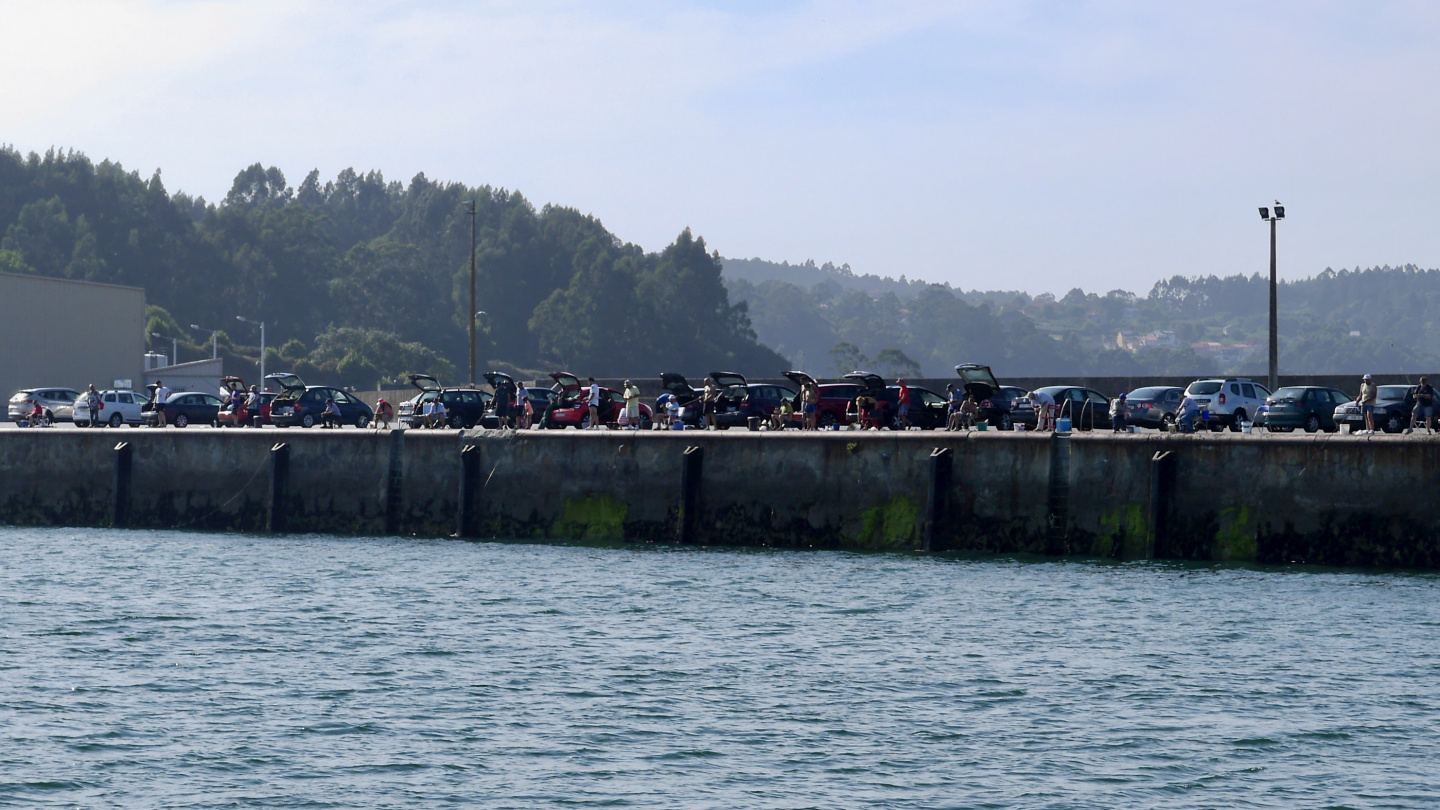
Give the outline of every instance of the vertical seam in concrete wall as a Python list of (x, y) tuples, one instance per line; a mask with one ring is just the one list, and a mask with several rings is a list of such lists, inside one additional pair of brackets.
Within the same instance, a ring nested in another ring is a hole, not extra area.
[(395, 430), (390, 433), (390, 445), (387, 486), (385, 501), (385, 522), (386, 534), (399, 534), (403, 501), (404, 430)]
[(1066, 552), (1065, 544), (1068, 533), (1069, 507), (1069, 474), (1070, 440), (1069, 436), (1061, 433), (1053, 433), (1049, 445), (1050, 451), (1048, 489), (1048, 511), (1047, 554), (1062, 554)]

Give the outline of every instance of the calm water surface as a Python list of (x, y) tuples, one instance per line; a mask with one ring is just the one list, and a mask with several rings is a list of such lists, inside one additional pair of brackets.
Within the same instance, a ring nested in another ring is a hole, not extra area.
[(1440, 579), (1430, 575), (901, 556), (525, 545), (388, 539), (284, 538), (81, 530), (0, 530), (0, 805), (28, 807), (998, 807), (1440, 807)]

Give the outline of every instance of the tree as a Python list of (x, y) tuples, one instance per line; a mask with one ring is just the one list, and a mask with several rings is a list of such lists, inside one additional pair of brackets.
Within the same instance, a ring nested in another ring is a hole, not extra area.
[(869, 364), (869, 360), (859, 349), (855, 344), (843, 340), (830, 349), (828, 353), (832, 359), (832, 367), (837, 375), (843, 375), (852, 371), (860, 370)]
[(898, 348), (887, 348), (881, 350), (876, 357), (876, 364), (882, 374), (893, 377), (918, 377), (922, 374), (920, 365)]

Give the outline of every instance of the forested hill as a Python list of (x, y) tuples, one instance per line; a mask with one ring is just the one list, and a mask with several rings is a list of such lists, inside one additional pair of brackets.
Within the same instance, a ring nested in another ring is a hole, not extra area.
[(406, 184), (348, 170), (325, 182), (313, 170), (296, 187), (277, 169), (254, 165), (239, 172), (226, 198), (218, 203), (167, 191), (158, 171), (147, 180), (111, 161), (95, 163), (76, 151), (26, 155), (0, 148), (0, 271), (142, 286), (155, 306), (149, 329), (165, 335), (153, 345), (168, 350), (172, 334), (182, 339), (181, 361), (208, 356), (209, 333), (188, 327), (221, 328), (222, 352), (241, 362), (257, 358), (258, 333), (235, 316), (266, 320), (271, 369), (290, 369), (315, 380), (368, 387), (417, 371), (457, 380), (468, 367), (470, 200), (476, 201), (480, 366), (502, 363), (524, 368), (563, 367), (580, 374), (613, 375), (674, 369), (692, 373), (724, 366), (775, 374), (785, 360), (755, 340), (744, 305), (732, 305), (722, 284), (720, 258), (687, 229), (660, 252), (648, 253), (608, 232), (598, 218), (551, 204), (538, 209), (517, 192), (433, 181), (421, 174)]

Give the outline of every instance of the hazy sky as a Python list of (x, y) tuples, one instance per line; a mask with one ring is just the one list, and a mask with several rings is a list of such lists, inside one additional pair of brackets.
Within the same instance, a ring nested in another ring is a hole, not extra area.
[(1160, 276), (1264, 271), (1269, 236), (1255, 209), (1277, 197), (1290, 208), (1280, 238), (1282, 276), (1296, 277), (1339, 266), (1413, 263), (1440, 267), (1440, 131), (1440, 2), (1350, 2), (924, 2), (583, 2), (237, 2), (0, 0), (5, 46), (0, 52), (0, 140), (25, 151), (67, 146), (148, 174), (160, 166), (168, 188), (219, 199), (241, 167), (256, 162), (279, 166), (295, 184), (313, 167), (329, 178), (344, 167), (516, 188), (537, 204), (556, 202), (597, 215), (622, 238), (658, 250), (688, 225), (726, 256), (847, 262), (857, 271), (947, 281), (966, 288), (1145, 290)]

